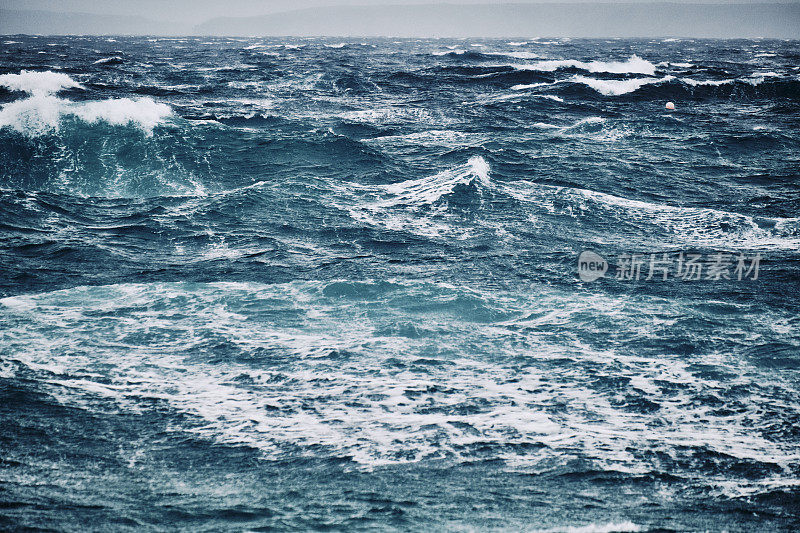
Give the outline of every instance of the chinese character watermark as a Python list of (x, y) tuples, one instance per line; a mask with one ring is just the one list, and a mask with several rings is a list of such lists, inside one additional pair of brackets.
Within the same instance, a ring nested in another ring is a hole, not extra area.
[[(697, 253), (672, 252), (644, 253), (620, 254), (617, 258), (613, 278), (622, 281), (666, 281), (670, 279), (683, 281), (758, 280), (761, 257), (760, 252), (750, 256), (743, 253), (716, 252), (705, 255)], [(585, 282), (593, 281), (605, 276), (611, 268), (611, 263), (596, 252), (586, 250), (578, 256), (578, 274), (580, 279)]]

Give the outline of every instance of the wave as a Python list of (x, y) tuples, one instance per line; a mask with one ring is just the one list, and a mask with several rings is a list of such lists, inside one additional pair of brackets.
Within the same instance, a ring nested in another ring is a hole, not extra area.
[(532, 89), (544, 86), (549, 86), (559, 82), (550, 83), (542, 82), (540, 83), (522, 84), (512, 85), (511, 90), (515, 91), (519, 91)]
[(532, 52), (520, 51), (514, 51), (510, 52), (484, 52), (485, 55), (489, 56), (493, 56), (508, 57), (516, 59), (537, 59), (541, 57), (540, 55)]
[[(133, 197), (200, 195), (205, 194), (205, 188), (196, 177), (197, 172), (207, 172), (207, 164), (200, 153), (180, 154), (187, 149), (178, 143), (171, 132), (152, 140), (155, 128), (174, 115), (171, 107), (146, 97), (74, 101), (54, 95), (62, 89), (85, 88), (67, 75), (48, 72), (24, 72), (3, 76), (0, 80), (3, 86), (29, 93), (28, 97), (0, 106), (0, 176), (5, 186), (26, 190), (41, 190), (80, 196)], [(140, 131), (141, 135), (131, 135), (130, 127)]]
[[(630, 239), (625, 235), (640, 237), (645, 224), (653, 228), (646, 233), (654, 237), (650, 245), (664, 246), (689, 244), (707, 246), (724, 246), (735, 249), (796, 249), (799, 245), (800, 218), (756, 217), (708, 208), (675, 206), (630, 199), (592, 190), (548, 185), (522, 180), (497, 186), (499, 190), (520, 201), (534, 204), (551, 215), (568, 216), (583, 220), (587, 227), (604, 224), (614, 225), (621, 240), (630, 245)], [(604, 121), (597, 116), (588, 122), (581, 121), (572, 128), (586, 124), (600, 124)]]
[(459, 49), (432, 52), (433, 55), (441, 57), (455, 57), (464, 59), (481, 60), (492, 60), (498, 57), (502, 57), (527, 60), (530, 59), (537, 59), (541, 57), (540, 55), (532, 52), (524, 51), (509, 51), (499, 52), (483, 51)]
[(617, 96), (633, 92), (648, 84), (657, 84), (672, 80), (674, 76), (666, 76), (662, 78), (637, 78), (621, 80), (607, 80), (584, 77), (585, 76), (576, 76), (568, 80), (573, 82), (583, 84), (606, 96)]
[[(583, 232), (582, 239), (604, 224), (615, 225), (615, 235), (626, 244), (641, 238), (643, 226), (649, 226), (647, 246), (682, 245), (725, 246), (735, 249), (796, 249), (799, 245), (800, 218), (757, 217), (707, 208), (684, 207), (633, 200), (591, 190), (541, 184), (523, 180), (511, 182), (496, 182), (490, 179), (491, 168), (482, 156), (473, 156), (466, 163), (430, 176), (389, 185), (367, 186), (338, 185), (340, 193), (347, 199), (334, 206), (348, 212), (355, 221), (396, 231), (404, 231), (427, 238), (465, 238), (485, 230), (503, 233), (518, 232), (513, 213), (524, 213), (535, 218), (554, 216), (576, 218), (575, 231)], [(543, 123), (534, 125), (539, 129), (561, 136), (586, 135), (608, 137), (618, 136), (602, 117), (589, 117), (563, 127)], [(533, 214), (526, 208), (516, 208), (502, 202), (508, 200), (536, 205)], [(492, 205), (505, 205), (501, 222), (496, 220)]]
[(696, 80), (689, 78), (681, 78), (680, 81), (688, 85), (693, 86), (717, 86), (735, 83), (737, 81), (734, 79), (712, 80)]
[(394, 196), (380, 204), (384, 206), (392, 206), (396, 205), (417, 206), (425, 204), (432, 204), (444, 195), (452, 192), (458, 184), (470, 184), (476, 181), (485, 186), (489, 186), (491, 182), (489, 178), (490, 167), (483, 157), (476, 156), (469, 159), (466, 164), (425, 178), (404, 181), (394, 184), (382, 186), (384, 190)]
[(123, 57), (117, 56), (111, 56), (113, 57), (103, 58), (93, 62), (93, 64), (98, 65), (116, 65), (124, 63)]
[(135, 126), (148, 136), (152, 136), (154, 128), (173, 113), (169, 105), (156, 102), (146, 97), (134, 99), (125, 98), (77, 103), (47, 95), (39, 95), (20, 101), (10, 103), (0, 107), (0, 128), (9, 128), (30, 137), (39, 136), (58, 131), (66, 118), (74, 118), (90, 125), (102, 122), (116, 126)]
[(127, 98), (80, 102), (75, 102), (54, 96), (54, 93), (70, 88), (85, 88), (65, 74), (49, 72), (35, 72), (23, 71), (19, 74), (9, 74), (0, 76), (0, 84), (13, 90), (26, 92), (32, 95), (27, 99), (11, 102), (0, 107), (0, 128), (9, 128), (28, 136), (40, 136), (58, 130), (65, 119), (72, 118), (91, 124), (102, 122), (116, 126), (131, 125), (137, 127), (147, 135), (152, 135), (154, 128), (173, 113), (169, 105), (156, 102), (148, 98), (131, 99)]
[[(633, 93), (654, 98), (675, 99), (694, 97), (725, 98), (785, 98), (795, 100), (800, 99), (800, 80), (770, 76), (751, 77), (734, 79), (730, 78), (714, 80), (697, 80), (690, 78), (680, 78), (670, 75), (659, 78), (652, 77), (642, 78), (630, 78), (622, 80), (600, 79), (577, 75), (562, 81), (584, 85), (605, 96), (619, 96)], [(523, 85), (512, 86), (514, 90), (530, 88), (538, 84)], [(563, 83), (558, 81), (553, 84)]]
[[(323, 281), (270, 284), (247, 282), (122, 284), (78, 287), (40, 294), (24, 294), (0, 299), (0, 335), (8, 375), (35, 376), (45, 391), (65, 406), (93, 405), (130, 412), (158, 410), (202, 422), (181, 425), (180, 430), (215, 443), (252, 446), (274, 460), (305, 452), (351, 460), (355, 467), (433, 459), (472, 461), (485, 456), (550, 468), (573, 463), (578, 452), (594, 465), (640, 472), (671, 467), (702, 476), (719, 472), (720, 463), (697, 462), (698, 454), (710, 450), (733, 468), (754, 460), (784, 466), (787, 479), (797, 458), (793, 448), (751, 430), (774, 422), (774, 413), (758, 409), (758, 398), (741, 400), (742, 382), (757, 391), (774, 390), (775, 372), (756, 373), (748, 367), (733, 384), (725, 371), (720, 378), (703, 377), (683, 354), (667, 354), (655, 360), (606, 341), (587, 341), (584, 336), (542, 335), (543, 327), (591, 332), (599, 326), (634, 336), (688, 333), (674, 322), (704, 322), (708, 318), (693, 305), (665, 306), (663, 299), (641, 294), (577, 294), (541, 283), (519, 294), (439, 283), (334, 279)], [(708, 409), (708, 396), (738, 399), (752, 416), (742, 418)], [(743, 306), (734, 317), (755, 334), (771, 335), (763, 317)], [(631, 411), (617, 400), (622, 396), (659, 405), (658, 411)], [(558, 360), (570, 370), (569, 380), (542, 379)], [(734, 368), (726, 357), (707, 358), (703, 353), (695, 360), (718, 369)], [(552, 415), (552, 398), (573, 407)], [(785, 320), (790, 311), (771, 311), (768, 319)], [(607, 420), (626, 419), (626, 427), (609, 427)], [(602, 523), (584, 531), (615, 531)], [(636, 442), (648, 453), (629, 453)]]
[(53, 94), (62, 90), (75, 88), (80, 89), (85, 89), (82, 85), (71, 78), (66, 74), (49, 71), (42, 72), (23, 70), (18, 74), (8, 74), (0, 75), (0, 85), (12, 91), (24, 92), (32, 95), (47, 94)]
[(530, 64), (513, 65), (515, 68), (521, 70), (534, 70), (538, 71), (551, 72), (562, 69), (572, 69), (583, 70), (594, 73), (635, 74), (654, 75), (656, 71), (656, 66), (652, 63), (636, 55), (632, 55), (627, 61), (612, 61), (608, 62), (600, 61), (585, 62), (576, 60), (548, 60)]
[(461, 49), (450, 49), (452, 50), (440, 51), (436, 51), (432, 52), (432, 55), (441, 57), (444, 56), (450, 56), (454, 57), (461, 56), (469, 56), (477, 58), (484, 56), (482, 53), (476, 51)]
[(428, 237), (447, 236), (459, 231), (446, 221), (451, 216), (447, 209), (452, 205), (481, 203), (483, 191), (491, 187), (490, 168), (485, 159), (479, 156), (473, 156), (466, 163), (427, 177), (374, 187), (361, 187), (361, 193), (366, 192), (369, 200), (364, 201), (363, 196), (353, 197), (353, 191), (341, 186), (339, 191), (347, 196), (347, 204), (335, 206), (347, 211), (354, 220), (371, 225), (380, 226), (393, 231), (408, 231), (417, 235)]
[(582, 526), (573, 526), (559, 527), (547, 529), (532, 530), (532, 533), (637, 533), (643, 531), (642, 527), (630, 521), (615, 523), (616, 522), (603, 523), (593, 523)]

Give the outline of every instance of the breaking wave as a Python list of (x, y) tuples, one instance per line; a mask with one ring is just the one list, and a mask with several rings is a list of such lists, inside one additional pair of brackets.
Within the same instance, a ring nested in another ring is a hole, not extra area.
[(149, 98), (140, 98), (134, 99), (124, 98), (95, 101), (73, 102), (53, 95), (65, 89), (85, 89), (82, 85), (63, 73), (23, 71), (19, 74), (9, 74), (0, 76), (0, 85), (14, 91), (27, 92), (31, 97), (3, 105), (0, 109), (0, 128), (9, 128), (28, 136), (39, 136), (58, 130), (64, 119), (73, 118), (92, 125), (101, 121), (114, 126), (128, 125), (135, 126), (148, 135), (152, 135), (154, 128), (172, 114), (171, 106), (156, 102)]
[(574, 76), (570, 81), (583, 84), (606, 96), (618, 96), (636, 91), (646, 85), (664, 83), (675, 78), (671, 76), (666, 76), (662, 78), (637, 78), (621, 80), (606, 80), (590, 78), (582, 76)]
[(572, 69), (583, 70), (594, 73), (637, 74), (654, 75), (656, 71), (656, 66), (652, 63), (636, 55), (633, 55), (625, 61), (594, 61), (586, 62), (575, 60), (546, 60), (530, 64), (514, 65), (518, 70), (533, 70), (547, 72), (551, 72), (562, 69)]
[(800, 99), (800, 80), (771, 77), (753, 77), (733, 79), (709, 80), (698, 80), (667, 75), (660, 78), (651, 77), (618, 79), (601, 79), (577, 75), (551, 83), (523, 84), (512, 86), (512, 91), (547, 85), (555, 86), (570, 83), (583, 85), (604, 96), (620, 96), (634, 93), (656, 98), (702, 97), (721, 98), (746, 98), (769, 97)]

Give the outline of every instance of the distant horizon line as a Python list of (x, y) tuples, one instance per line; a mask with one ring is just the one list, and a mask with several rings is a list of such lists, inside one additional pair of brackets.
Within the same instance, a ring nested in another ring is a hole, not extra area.
[(69, 35), (78, 36), (101, 35), (167, 37), (242, 37), (419, 38), (517, 38), (522, 35), (549, 35), (553, 38), (611, 39), (616, 38), (642, 39), (665, 38), (718, 39), (800, 39), (800, 0), (777, 0), (747, 3), (658, 1), (561, 0), (554, 2), (517, 2), (459, 3), (455, 2), (365, 5), (340, 4), (314, 7), (304, 7), (252, 16), (215, 16), (197, 23), (155, 19), (140, 15), (104, 15), (80, 12), (0, 8), (0, 35)]
[(415, 41), (420, 40), (462, 40), (477, 39), (494, 41), (496, 40), (525, 39), (532, 41), (548, 39), (581, 40), (591, 41), (598, 40), (644, 40), (663, 39), (720, 41), (753, 40), (770, 40), (787, 42), (794, 41), (800, 41), (800, 37), (794, 38), (772, 37), (698, 37), (682, 35), (662, 35), (619, 37), (618, 36), (580, 37), (552, 35), (543, 35), (533, 36), (517, 35), (495, 36), (489, 37), (476, 35), (472, 36), (460, 36), (454, 37), (442, 36), (419, 37), (380, 35), (297, 35), (293, 34), (277, 35), (240, 35), (232, 34), (228, 35), (206, 34), (150, 34), (110, 33), (106, 34), (56, 33), (43, 34), (31, 33), (0, 33), (0, 37), (4, 38), (9, 37), (55, 37), (138, 38), (152, 38), (165, 40), (174, 39), (282, 39), (288, 38), (308, 40), (329, 39), (386, 39)]

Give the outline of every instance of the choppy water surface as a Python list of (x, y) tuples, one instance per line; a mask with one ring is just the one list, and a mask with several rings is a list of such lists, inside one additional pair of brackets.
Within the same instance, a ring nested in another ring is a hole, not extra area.
[[(800, 527), (800, 317), (800, 66), (800, 44), (781, 41), (379, 40), (68, 38), (0, 37), (0, 528), (193, 530), (350, 529), (614, 531), (791, 531)], [(762, 256), (758, 280), (616, 280), (615, 256), (655, 252)], [(607, 277), (587, 284), (577, 279), (577, 256), (587, 248), (613, 259)]]

